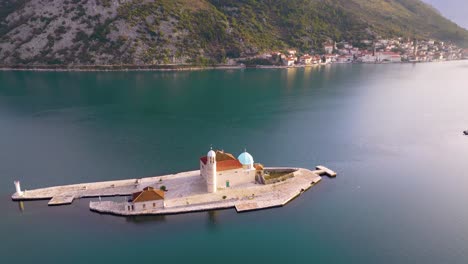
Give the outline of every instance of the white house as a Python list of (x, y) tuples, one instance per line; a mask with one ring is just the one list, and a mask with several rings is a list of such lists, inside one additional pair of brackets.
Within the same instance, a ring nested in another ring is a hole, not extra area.
[(125, 206), (125, 210), (130, 211), (144, 211), (161, 209), (165, 207), (164, 198), (164, 191), (160, 190), (156, 190), (152, 187), (145, 187), (142, 191), (138, 192), (132, 194), (132, 199), (128, 200)]
[(297, 57), (289, 56), (287, 57), (284, 59), (283, 58), (283, 63), (284, 65), (289, 67), (290, 66), (294, 66), (295, 62), (297, 59)]
[(334, 47), (333, 45), (327, 44), (328, 45), (324, 45), (324, 50), (326, 54), (330, 54), (333, 53)]
[(302, 64), (306, 64), (307, 65), (312, 63), (312, 56), (308, 55), (310, 54), (306, 54), (302, 56), (301, 56), (299, 60)]
[(321, 57), (317, 55), (315, 55), (314, 57), (313, 55), (312, 62), (314, 64), (319, 64), (321, 61)]

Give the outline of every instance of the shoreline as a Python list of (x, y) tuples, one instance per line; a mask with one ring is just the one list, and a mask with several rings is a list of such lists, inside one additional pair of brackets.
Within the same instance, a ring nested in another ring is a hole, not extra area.
[(20, 71), (43, 72), (146, 72), (167, 72), (190, 71), (217, 70), (226, 70), (255, 69), (280, 69), (303, 68), (316, 67), (332, 65), (355, 64), (418, 64), (437, 63), (461, 61), (468, 61), (468, 59), (462, 59), (458, 60), (428, 61), (414, 61), (391, 62), (369, 63), (358, 62), (336, 63), (304, 64), (300, 64), (291, 66), (277, 65), (217, 65), (207, 66), (185, 65), (88, 65), (66, 66), (58, 66), (42, 65), (32, 66), (10, 65), (0, 65), (0, 71)]
[(65, 66), (59, 66), (41, 65), (33, 66), (11, 65), (0, 65), (0, 71), (31, 71), (54, 72), (126, 72), (133, 71), (137, 72), (150, 71), (189, 71), (212, 70), (218, 70), (243, 69), (246, 67), (242, 65), (214, 65), (208, 66), (186, 65), (87, 65)]

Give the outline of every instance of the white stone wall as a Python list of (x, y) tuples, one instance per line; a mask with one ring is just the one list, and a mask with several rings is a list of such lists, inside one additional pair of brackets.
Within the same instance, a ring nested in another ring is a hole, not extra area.
[[(231, 170), (223, 171), (216, 171), (216, 163), (212, 165), (207, 162), (206, 166), (200, 160), (200, 171), (201, 177), (203, 177), (207, 185), (207, 192), (215, 192), (219, 189), (226, 189), (226, 181), (229, 180), (230, 187), (234, 187), (242, 184), (255, 182), (255, 170), (253, 169), (247, 170), (248, 165), (243, 168)], [(215, 173), (217, 177), (213, 177), (213, 173)]]
[(202, 177), (206, 180), (206, 166), (200, 159), (200, 173)]
[(207, 192), (211, 193), (216, 192), (217, 188), (216, 189), (217, 184), (216, 171), (216, 161), (214, 164), (210, 164), (209, 162), (209, 160), (205, 166), (205, 178), (207, 185)]
[(234, 187), (247, 183), (255, 183), (255, 170), (235, 169), (236, 170), (232, 170), (217, 172), (217, 188), (220, 189), (225, 189), (226, 187), (226, 181), (229, 180), (229, 183), (230, 187)]
[(125, 208), (126, 211), (140, 211), (149, 210), (160, 209), (164, 208), (164, 200), (156, 200), (154, 201), (141, 202), (133, 203), (126, 203)]

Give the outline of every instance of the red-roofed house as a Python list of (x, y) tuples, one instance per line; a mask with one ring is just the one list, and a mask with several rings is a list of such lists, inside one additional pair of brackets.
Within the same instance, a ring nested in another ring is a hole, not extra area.
[(294, 66), (295, 63), (297, 59), (298, 58), (293, 56), (290, 56), (286, 57), (284, 60), (283, 58), (283, 63), (284, 65), (289, 67), (290, 66)]
[(314, 64), (319, 64), (321, 61), (321, 57), (317, 55), (315, 55), (314, 57), (313, 55), (312, 62)]
[(125, 209), (128, 211), (148, 211), (160, 209), (164, 208), (165, 204), (164, 203), (164, 199), (165, 193), (161, 190), (156, 190), (152, 187), (148, 186), (143, 189), (142, 191), (138, 192), (132, 194), (132, 198), (125, 205)]
[(301, 56), (299, 60), (301, 62), (299, 63), (305, 64), (307, 65), (312, 63), (312, 57), (308, 54), (304, 54), (306, 55)]

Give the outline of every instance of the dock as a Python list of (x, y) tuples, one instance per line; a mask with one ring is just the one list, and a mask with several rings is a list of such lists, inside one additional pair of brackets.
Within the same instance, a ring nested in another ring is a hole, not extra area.
[(320, 165), (318, 166), (316, 166), (317, 173), (320, 175), (325, 174), (329, 176), (330, 177), (336, 177), (337, 175), (337, 173), (331, 170), (324, 166)]
[(66, 195), (62, 196), (54, 196), (48, 203), (49, 206), (62, 205), (71, 204), (73, 201), (74, 200), (74, 196), (72, 195)]
[[(128, 196), (148, 186), (159, 189), (163, 184), (167, 189), (164, 208), (151, 209), (140, 211), (126, 211), (124, 202), (105, 201), (100, 199), (89, 203), (90, 210), (102, 213), (127, 216), (132, 215), (151, 215), (174, 214), (221, 209), (235, 208), (237, 212), (243, 212), (283, 206), (322, 180), (321, 174), (331, 177), (337, 177), (335, 172), (323, 166), (317, 166), (317, 170), (313, 171), (301, 168), (281, 168), (285, 169), (294, 169), (294, 177), (277, 183), (267, 184), (250, 183), (244, 186), (220, 190), (214, 193), (207, 193), (205, 184), (199, 170), (167, 175), (135, 179), (66, 185), (25, 191), (20, 194), (16, 193), (12, 195), (12, 199), (16, 201), (46, 199), (50, 199), (48, 205), (63, 205), (70, 204), (76, 199), (90, 197)], [(277, 168), (264, 168), (268, 169), (279, 169)]]

